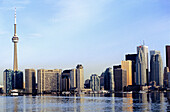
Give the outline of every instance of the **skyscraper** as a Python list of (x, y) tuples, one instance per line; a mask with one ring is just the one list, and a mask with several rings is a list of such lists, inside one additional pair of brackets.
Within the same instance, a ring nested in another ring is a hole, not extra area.
[(93, 91), (100, 91), (100, 79), (98, 75), (94, 74), (92, 74), (90, 78), (90, 87), (92, 90)]
[(114, 76), (115, 74), (115, 91), (124, 91), (124, 88), (127, 84), (127, 75), (126, 70), (120, 69), (122, 68), (119, 68), (115, 69)]
[(146, 85), (147, 84), (147, 80), (146, 71), (147, 71), (146, 68), (146, 64), (147, 66), (145, 59), (145, 57), (142, 47), (139, 47), (138, 50), (137, 58), (136, 63), (136, 85)]
[(136, 83), (136, 62), (137, 54), (128, 54), (125, 56), (127, 62), (128, 59), (129, 60), (133, 61), (132, 62), (132, 85), (135, 85)]
[(166, 45), (166, 67), (169, 67), (170, 70), (170, 45)]
[(13, 67), (14, 73), (17, 69), (18, 71), (18, 67), (17, 56), (17, 44), (19, 40), (19, 39), (16, 33), (16, 8), (15, 11), (15, 17), (14, 30), (14, 35), (12, 39), (12, 41), (14, 44), (14, 63)]
[(23, 89), (23, 73), (24, 72), (18, 70), (14, 71), (14, 75), (15, 81), (14, 79), (15, 83), (15, 89)]
[(81, 65), (77, 65), (76, 69), (77, 67), (76, 72), (76, 78), (77, 76), (76, 80), (77, 78), (77, 86), (78, 90), (84, 89), (84, 73), (83, 66)]
[(114, 79), (113, 72), (112, 68), (107, 68), (104, 74), (104, 89), (109, 91), (112, 92), (114, 91)]
[(127, 77), (126, 75), (127, 79), (127, 83), (126, 86), (131, 85), (132, 85), (132, 61), (128, 60), (129, 61), (121, 61), (121, 68), (124, 70), (126, 70), (127, 75), (126, 73)]
[(10, 90), (14, 89), (14, 84), (15, 86), (14, 81), (14, 74), (13, 70), (7, 69), (6, 69), (3, 74), (3, 83), (4, 87), (3, 92), (6, 94), (8, 94)]
[(70, 89), (70, 74), (71, 70), (64, 70), (62, 74), (62, 91), (69, 91)]
[(148, 73), (148, 46), (142, 45), (140, 46), (138, 46), (137, 49), (137, 55), (139, 52), (139, 50), (142, 50), (144, 57), (143, 55), (143, 60), (144, 60), (143, 64), (145, 64), (144, 67), (145, 65), (146, 77), (146, 84), (149, 84), (148, 76), (149, 78)]
[(163, 65), (161, 56), (159, 51), (151, 51), (150, 55), (151, 53), (150, 68), (150, 77), (151, 81), (155, 81), (156, 83), (156, 85), (163, 86)]
[(25, 69), (25, 87), (26, 93), (32, 93), (30, 94), (35, 93), (36, 87), (36, 73), (35, 69)]
[(61, 89), (62, 85), (61, 80), (62, 80), (61, 78), (61, 74), (62, 70), (60, 69), (48, 70), (42, 69), (41, 69), (37, 70), (38, 88), (38, 93), (43, 93), (56, 92), (60, 92), (62, 88)]
[(164, 70), (164, 87), (168, 87), (168, 79), (169, 67), (165, 67)]
[(70, 78), (70, 87), (72, 88), (76, 88), (76, 69), (71, 69), (70, 74), (71, 75)]

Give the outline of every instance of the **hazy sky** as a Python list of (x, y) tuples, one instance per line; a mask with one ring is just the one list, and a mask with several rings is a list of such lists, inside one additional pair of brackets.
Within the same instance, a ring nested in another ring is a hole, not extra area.
[(136, 53), (136, 46), (140, 45), (145, 39), (145, 45), (149, 46), (149, 50), (160, 50), (165, 64), (165, 45), (170, 43), (170, 0), (0, 0), (0, 80), (0, 84), (2, 84), (3, 72), (6, 68), (13, 69), (13, 50), (12, 35), (13, 37), (14, 12), (15, 6), (17, 9), (17, 33), (19, 37), (18, 52), (19, 69), (23, 70), (27, 68), (33, 68), (38, 69), (42, 68), (49, 69), (63, 69), (75, 68), (78, 63), (84, 65), (85, 77), (86, 80), (93, 73), (100, 75), (107, 67), (111, 67), (116, 64), (120, 64), (122, 59), (124, 61), (124, 55), (128, 53)]

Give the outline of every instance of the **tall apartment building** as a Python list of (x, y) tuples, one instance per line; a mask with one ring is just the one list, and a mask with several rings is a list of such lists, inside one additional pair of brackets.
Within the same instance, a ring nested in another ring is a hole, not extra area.
[(71, 69), (70, 74), (70, 87), (72, 88), (76, 88), (76, 81), (77, 83), (76, 79), (77, 81), (76, 76), (76, 69)]
[(93, 91), (100, 91), (100, 79), (98, 75), (94, 74), (92, 74), (90, 78), (90, 87), (92, 90)]
[(62, 90), (61, 86), (62, 86), (61, 82), (62, 78), (61, 77), (62, 70), (60, 69), (48, 70), (42, 69), (38, 69), (37, 71), (38, 87), (38, 93), (51, 92), (60, 92)]
[(124, 70), (126, 70), (127, 75), (126, 73), (127, 76), (125, 77), (127, 77), (127, 81), (125, 82), (127, 82), (126, 86), (131, 85), (132, 85), (132, 61), (128, 60), (129, 61), (121, 61), (121, 68)]
[(26, 93), (31, 93), (31, 94), (36, 92), (36, 73), (35, 69), (25, 69), (25, 87)]
[(77, 79), (76, 77), (77, 81), (77, 85), (76, 85), (78, 89), (79, 90), (84, 89), (84, 70), (82, 65), (77, 65), (76, 69), (77, 67), (76, 71), (76, 75)]
[(70, 74), (71, 70), (64, 70), (62, 74), (62, 91), (69, 91), (70, 89)]

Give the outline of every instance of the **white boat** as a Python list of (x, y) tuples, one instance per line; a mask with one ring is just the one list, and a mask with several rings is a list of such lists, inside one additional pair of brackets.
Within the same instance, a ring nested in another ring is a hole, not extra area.
[(16, 89), (12, 90), (10, 92), (11, 97), (12, 96), (18, 96), (19, 95), (19, 91)]

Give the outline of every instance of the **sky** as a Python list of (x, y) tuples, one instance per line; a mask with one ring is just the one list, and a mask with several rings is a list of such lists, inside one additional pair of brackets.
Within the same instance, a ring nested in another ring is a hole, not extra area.
[(125, 54), (136, 53), (136, 47), (144, 43), (149, 49), (149, 51), (154, 49), (160, 51), (163, 59), (164, 67), (165, 65), (165, 45), (170, 44), (170, 0), (0, 0), (0, 84), (3, 84), (3, 71), (6, 69), (13, 69), (13, 53), (14, 46), (12, 42), (12, 38), (14, 34), (13, 26), (14, 22), (14, 11), (16, 6), (17, 12), (17, 34), (19, 38), (18, 49), (18, 61), (19, 69), (23, 71), (28, 68), (41, 69), (41, 68), (48, 69), (70, 69), (75, 68), (77, 64), (82, 64), (84, 68), (84, 77), (85, 79), (89, 78), (91, 74), (96, 74), (101, 75), (107, 68), (121, 63), (122, 60), (125, 60)]

